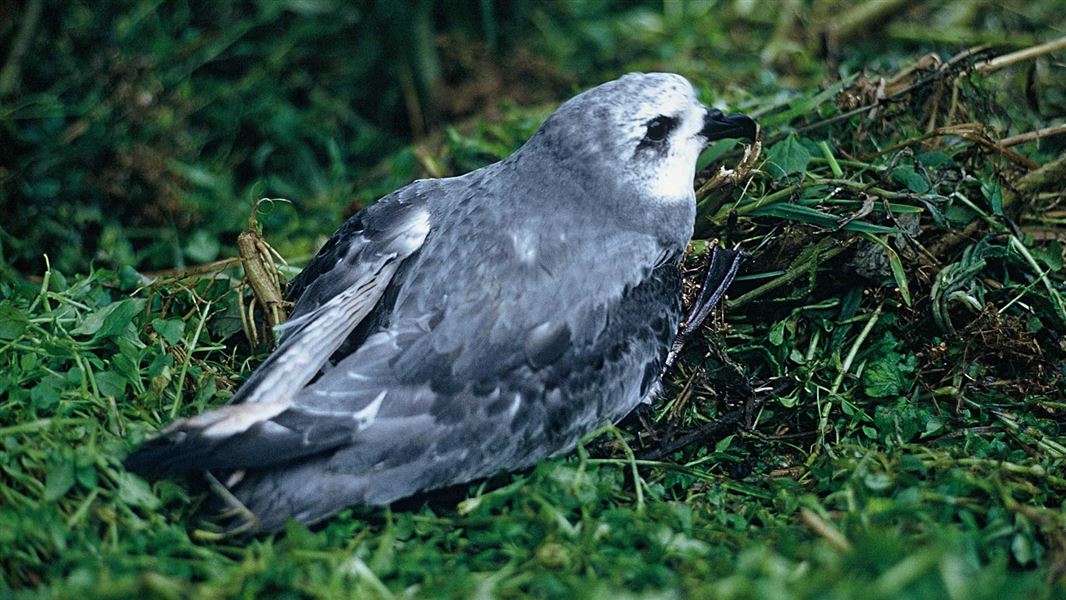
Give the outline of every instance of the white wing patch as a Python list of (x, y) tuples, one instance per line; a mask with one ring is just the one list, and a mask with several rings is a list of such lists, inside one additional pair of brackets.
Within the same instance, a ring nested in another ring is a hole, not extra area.
[(353, 419), (357, 422), (359, 431), (364, 429), (372, 424), (377, 415), (383, 401), (387, 394), (387, 390), (379, 393), (373, 401), (365, 407), (353, 414)]
[(176, 421), (162, 431), (163, 435), (186, 428), (201, 429), (201, 434), (208, 437), (222, 438), (244, 432), (257, 423), (268, 420), (283, 412), (291, 406), (290, 400), (280, 402), (261, 402), (254, 405), (245, 405), (241, 404), (228, 406), (207, 412), (185, 420)]
[(428, 212), (420, 210), (412, 214), (412, 216), (395, 240), (399, 243), (395, 246), (396, 251), (400, 256), (405, 258), (419, 249), (424, 242), (430, 230), (430, 217)]

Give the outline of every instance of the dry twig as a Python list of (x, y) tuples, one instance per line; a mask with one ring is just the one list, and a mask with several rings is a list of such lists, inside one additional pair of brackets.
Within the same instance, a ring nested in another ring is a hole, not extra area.
[(266, 325), (271, 329), (285, 321), (287, 304), (282, 295), (278, 271), (274, 260), (278, 255), (260, 236), (256, 215), (259, 205), (271, 199), (263, 198), (256, 203), (249, 217), (247, 229), (238, 236), (237, 244), (241, 262), (245, 272), (245, 280), (253, 291), (256, 301), (248, 306), (246, 316), (242, 306), (242, 320), (249, 338), (254, 341), (259, 337), (248, 328), (254, 329), (255, 325), (253, 314), (255, 304), (259, 304), (266, 313)]

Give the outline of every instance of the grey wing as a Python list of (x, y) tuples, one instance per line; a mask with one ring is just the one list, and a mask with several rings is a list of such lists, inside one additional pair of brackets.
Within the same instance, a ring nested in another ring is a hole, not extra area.
[[(322, 422), (359, 420), (359, 428), (345, 445), (301, 461), (249, 472), (233, 491), (259, 518), (262, 530), (280, 528), (289, 517), (313, 523), (353, 503), (383, 504), (412, 494), (534, 464), (545, 457), (571, 449), (580, 437), (604, 423), (620, 419), (654, 388), (681, 316), (679, 271), (674, 264), (659, 267), (640, 283), (626, 287), (620, 296), (582, 304), (555, 319), (518, 331), (504, 327), (512, 338), (509, 351), (481, 345), (493, 337), (490, 330), (447, 345), (435, 340), (435, 333), (445, 330), (447, 316), (436, 315), (397, 324), (368, 338), (359, 350), (306, 389), (296, 404), (316, 408)], [(501, 324), (511, 319), (505, 314), (498, 319)]]
[(317, 451), (337, 435), (351, 435), (343, 427), (329, 432), (285, 428), (278, 420), (298, 418), (301, 408), (293, 406), (295, 397), (320, 372), (327, 361), (378, 304), (403, 262), (421, 247), (429, 232), (429, 214), (415, 184), (381, 200), (353, 217), (331, 239), (292, 284), (299, 297), (290, 320), (282, 326), (279, 346), (238, 390), (231, 405), (170, 424), (158, 438), (143, 445), (124, 461), (128, 469), (148, 474), (195, 469), (238, 468), (287, 459)]
[(403, 262), (423, 245), (429, 230), (429, 214), (416, 195), (417, 183), (382, 200), (354, 216), (336, 233), (289, 287), (288, 295), (298, 299), (289, 320), (278, 328), (281, 335), (278, 347), (236, 394), (233, 403), (289, 400), (319, 372), (326, 362), (377, 304)]

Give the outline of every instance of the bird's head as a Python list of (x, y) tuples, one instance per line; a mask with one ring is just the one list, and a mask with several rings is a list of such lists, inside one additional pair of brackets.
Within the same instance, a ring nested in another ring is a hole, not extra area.
[(680, 75), (665, 73), (632, 73), (583, 92), (563, 104), (547, 121), (531, 142), (550, 151), (556, 162), (596, 185), (615, 191), (633, 191), (643, 198), (667, 201), (692, 199), (692, 185), (698, 156), (709, 143), (724, 138), (755, 138), (758, 126), (751, 118), (740, 114), (725, 115), (719, 110), (702, 106), (690, 82)]

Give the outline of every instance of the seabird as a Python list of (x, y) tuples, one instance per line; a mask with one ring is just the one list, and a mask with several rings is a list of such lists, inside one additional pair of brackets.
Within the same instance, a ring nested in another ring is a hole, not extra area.
[[(603, 424), (616, 422), (655, 394), (682, 318), (680, 263), (693, 232), (695, 209), (693, 181), (697, 157), (710, 141), (756, 136), (753, 119), (704, 107), (685, 77), (663, 73), (633, 73), (590, 89), (562, 104), (521, 148), (504, 160), (457, 177), (417, 180), (357, 213), (341, 227), (289, 286), (289, 296), (298, 298), (289, 321), (280, 327), (279, 345), (240, 388), (229, 405), (172, 424), (125, 459), (126, 468), (150, 477), (202, 470), (221, 475), (230, 496), (253, 513), (258, 531), (276, 531), (292, 518), (310, 525), (355, 504), (382, 505), (421, 492), (521, 468), (574, 448), (580, 438)], [(731, 280), (737, 264), (730, 252), (707, 276), (713, 304)]]

